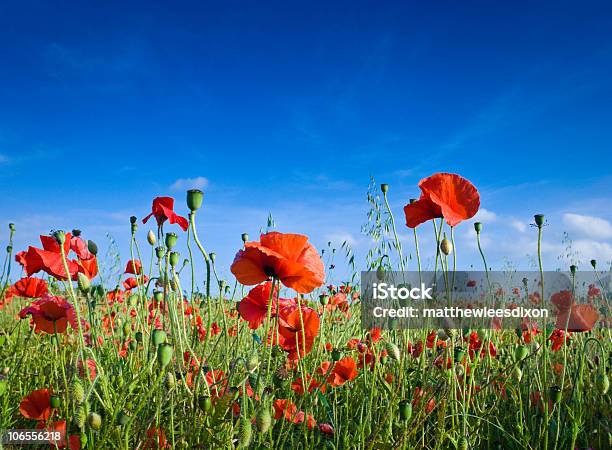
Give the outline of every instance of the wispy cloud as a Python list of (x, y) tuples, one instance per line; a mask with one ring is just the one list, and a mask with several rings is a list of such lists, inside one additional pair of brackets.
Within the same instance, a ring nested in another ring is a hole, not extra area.
[(563, 223), (572, 231), (584, 236), (596, 239), (608, 239), (612, 238), (612, 224), (605, 219), (593, 216), (583, 215), (571, 213), (567, 213), (563, 215)]
[(209, 183), (208, 179), (201, 176), (193, 178), (181, 178), (176, 180), (170, 187), (171, 190), (176, 191), (182, 191), (190, 189), (203, 189), (207, 187)]

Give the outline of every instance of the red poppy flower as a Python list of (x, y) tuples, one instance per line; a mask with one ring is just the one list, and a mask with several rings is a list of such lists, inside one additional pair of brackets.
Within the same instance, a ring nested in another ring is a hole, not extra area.
[(332, 426), (330, 424), (324, 423), (319, 423), (318, 427), (321, 432), (328, 435), (332, 435), (334, 434), (334, 430)]
[(594, 307), (589, 304), (576, 304), (573, 295), (569, 290), (564, 290), (551, 295), (551, 302), (557, 306), (558, 310), (556, 328), (563, 330), (567, 327), (567, 331), (580, 332), (590, 331), (598, 321), (599, 315)]
[(317, 313), (313, 309), (306, 307), (302, 307), (300, 315), (300, 309), (296, 306), (288, 306), (280, 310), (278, 327), (279, 333), (279, 345), (290, 354), (287, 355), (290, 360), (295, 360), (305, 355), (310, 352), (315, 338), (318, 334), (320, 321)]
[(287, 420), (294, 423), (301, 423), (304, 419), (302, 411), (298, 412), (297, 407), (292, 401), (285, 399), (276, 399), (273, 403), (274, 415), (274, 419), (277, 420), (281, 419), (283, 417)]
[(139, 280), (135, 277), (130, 277), (123, 281), (123, 286), (125, 290), (128, 290), (136, 288), (141, 284), (145, 284), (148, 282), (148, 278), (145, 274), (139, 284)]
[(125, 271), (124, 273), (129, 274), (139, 275), (142, 274), (142, 264), (140, 260), (136, 259), (137, 260), (129, 260), (126, 266)]
[(570, 339), (569, 334), (562, 329), (555, 329), (551, 335), (548, 339), (552, 344), (551, 351), (555, 352), (561, 349), (564, 343), (568, 342)]
[(11, 288), (13, 294), (20, 297), (31, 298), (39, 298), (43, 295), (48, 292), (48, 286), (45, 280), (33, 277), (25, 277), (17, 281)]
[(77, 260), (78, 270), (79, 273), (83, 273), (90, 281), (97, 276), (98, 272), (97, 257), (93, 257), (89, 259), (81, 259)]
[(232, 265), (231, 270), (239, 282), (245, 285), (252, 285), (260, 283), (271, 277), (276, 277), (286, 286), (304, 294), (310, 292), (324, 283), (324, 265), (315, 248), (309, 243), (307, 236), (296, 234), (286, 234), (278, 232), (271, 232), (260, 236), (260, 242), (246, 242), (244, 250), (239, 251), (236, 255)]
[[(255, 330), (264, 322), (267, 317), (268, 308), (271, 292), (272, 282), (267, 282), (257, 286), (250, 291), (245, 298), (241, 300), (238, 306), (238, 312), (243, 319), (249, 322), (249, 328)], [(275, 293), (272, 297), (271, 317), (275, 317), (277, 308), (288, 306), (292, 301), (288, 299), (278, 299), (278, 289), (275, 289)]]
[(143, 446), (143, 449), (163, 449), (170, 448), (170, 445), (167, 441), (164, 431), (160, 428), (154, 427), (150, 427), (146, 433), (146, 439)]
[(178, 224), (185, 232), (188, 227), (188, 221), (183, 217), (178, 215), (173, 211), (174, 199), (170, 197), (157, 197), (153, 200), (152, 207), (152, 212), (142, 220), (145, 224), (151, 216), (154, 216), (157, 222), (158, 226), (162, 226), (165, 221), (168, 220), (170, 224)]
[(343, 385), (345, 382), (354, 380), (358, 376), (357, 365), (355, 361), (352, 357), (348, 356), (336, 362), (332, 371), (328, 378), (328, 382), (331, 386), (336, 387)]
[(48, 388), (33, 391), (21, 401), (19, 408), (20, 412), (25, 418), (43, 421), (46, 421), (51, 416), (52, 408), (50, 404), (50, 398), (51, 394)]
[[(65, 419), (47, 424), (44, 422), (39, 422), (35, 429), (44, 430), (51, 433), (59, 433), (59, 439), (52, 439), (55, 434), (51, 434), (48, 441), (52, 448), (65, 448), (66, 446), (67, 425)], [(72, 435), (69, 439), (71, 450), (75, 449), (80, 450), (80, 439), (78, 435)]]
[[(24, 269), (29, 276), (42, 270), (54, 277), (61, 280), (66, 280), (66, 275), (59, 245), (55, 238), (50, 236), (41, 235), (40, 238), (44, 249), (41, 249), (30, 246), (22, 259)], [(78, 271), (78, 265), (73, 261), (67, 260), (68, 269), (71, 278), (75, 276)], [(70, 233), (66, 233), (66, 240), (63, 246), (66, 258), (70, 250), (70, 243), (71, 237)]]
[(435, 218), (443, 217), (450, 226), (456, 226), (462, 221), (473, 217), (478, 211), (480, 204), (480, 198), (477, 189), (466, 179), (456, 174), (438, 173), (419, 181), (419, 187), (422, 192), (420, 199), (405, 206), (406, 225), (412, 229), (420, 224)]
[[(97, 374), (96, 365), (95, 361), (92, 359), (87, 359), (86, 362), (88, 375), (90, 380), (92, 381), (96, 378)], [(81, 377), (85, 377), (85, 368), (81, 359), (78, 362), (78, 368), (79, 376)]]
[(72, 236), (70, 239), (70, 249), (75, 252), (78, 258), (82, 260), (88, 260), (94, 258), (94, 256), (89, 250), (87, 243), (83, 239), (78, 236)]
[(77, 329), (78, 325), (75, 309), (71, 304), (61, 297), (45, 294), (42, 298), (31, 303), (31, 305), (21, 310), (19, 314), (22, 319), (28, 315), (32, 315), (32, 320), (36, 327), (36, 332), (45, 332), (49, 334), (62, 333), (66, 331), (69, 322), (73, 329)]

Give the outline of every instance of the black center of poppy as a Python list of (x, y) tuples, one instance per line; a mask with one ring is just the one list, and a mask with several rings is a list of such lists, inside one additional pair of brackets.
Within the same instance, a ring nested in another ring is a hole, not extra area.
[(274, 277), (276, 274), (274, 268), (269, 266), (265, 266), (263, 269), (265, 274), (269, 277)]

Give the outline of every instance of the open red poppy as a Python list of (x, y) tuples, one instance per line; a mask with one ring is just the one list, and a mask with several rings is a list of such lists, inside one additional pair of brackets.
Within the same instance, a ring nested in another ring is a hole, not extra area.
[[(246, 297), (241, 300), (238, 306), (238, 312), (243, 319), (249, 322), (249, 329), (257, 329), (266, 320), (271, 291), (272, 282), (267, 282), (257, 286), (249, 291)], [(275, 317), (277, 308), (283, 308), (293, 303), (291, 299), (278, 298), (278, 287), (272, 297), (271, 317)]]
[(277, 232), (271, 232), (260, 236), (260, 242), (246, 242), (244, 250), (240, 250), (236, 255), (232, 265), (231, 270), (239, 282), (245, 285), (254, 285), (273, 277), (278, 278), (284, 285), (301, 293), (309, 293), (324, 283), (325, 276), (323, 263), (315, 248), (309, 243), (307, 236), (296, 234), (288, 234)]
[(50, 403), (50, 399), (51, 395), (49, 390), (45, 388), (33, 391), (21, 401), (19, 408), (22, 415), (26, 418), (35, 420), (46, 421), (51, 416), (52, 410)]
[(69, 322), (73, 329), (77, 329), (78, 325), (75, 309), (72, 304), (60, 297), (45, 294), (41, 299), (31, 303), (31, 305), (21, 310), (19, 314), (20, 318), (24, 318), (29, 315), (31, 315), (33, 322), (36, 326), (36, 331), (51, 334), (65, 332)]
[(129, 260), (127, 263), (124, 273), (129, 274), (139, 275), (142, 274), (142, 264), (140, 260), (136, 259), (134, 260)]
[(154, 216), (159, 227), (167, 220), (172, 224), (177, 223), (185, 232), (188, 227), (188, 221), (183, 217), (176, 214), (173, 209), (174, 203), (174, 199), (170, 197), (157, 197), (153, 200), (152, 207), (152, 212), (143, 219), (143, 223), (147, 222), (151, 216)]
[[(23, 262), (23, 266), (27, 275), (29, 276), (42, 270), (55, 278), (62, 280), (66, 280), (66, 275), (59, 245), (55, 238), (50, 236), (41, 235), (40, 239), (44, 248), (41, 249), (30, 246), (25, 254), (20, 260)], [(73, 261), (67, 260), (68, 269), (71, 277), (75, 276), (78, 271), (78, 265)], [(70, 250), (71, 233), (66, 233), (66, 240), (64, 244), (64, 252), (67, 257)]]
[(330, 385), (334, 387), (337, 387), (342, 385), (348, 381), (352, 381), (357, 377), (358, 373), (357, 369), (357, 365), (355, 361), (352, 357), (348, 356), (343, 358), (336, 362), (333, 369), (327, 380)]
[(278, 344), (288, 353), (288, 360), (295, 360), (305, 356), (311, 350), (315, 338), (318, 334), (319, 330), (320, 320), (316, 311), (308, 307), (302, 307), (300, 315), (300, 310), (297, 304), (282, 308), (279, 312), (279, 320), (278, 324), (279, 338)]
[(33, 277), (25, 277), (18, 280), (12, 287), (11, 285), (12, 294), (18, 296), (28, 298), (40, 298), (44, 294), (48, 292), (48, 286), (46, 281), (42, 279)]
[(406, 225), (412, 229), (420, 224), (435, 218), (443, 217), (450, 226), (456, 226), (462, 221), (473, 217), (478, 211), (480, 204), (480, 198), (477, 189), (466, 179), (456, 174), (438, 173), (420, 181), (419, 186), (422, 192), (420, 199), (405, 206), (404, 211), (406, 219)]

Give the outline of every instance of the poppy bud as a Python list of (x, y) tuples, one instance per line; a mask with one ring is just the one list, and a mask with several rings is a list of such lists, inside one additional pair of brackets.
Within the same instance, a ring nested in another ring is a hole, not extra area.
[(522, 380), (523, 372), (521, 368), (517, 366), (515, 366), (512, 373), (513, 378), (519, 383)]
[(596, 385), (601, 395), (605, 395), (608, 392), (610, 384), (609, 379), (606, 373), (602, 373), (604, 374), (599, 375), (596, 380)]
[(385, 344), (385, 348), (389, 356), (390, 357), (395, 360), (399, 362), (401, 355), (399, 347), (395, 344), (391, 342), (386, 342)]
[(82, 429), (84, 426), (87, 419), (87, 405), (79, 405), (75, 412), (74, 419), (74, 423), (78, 428)]
[(10, 371), (10, 367), (6, 366), (5, 367), (4, 366), (0, 372), (3, 376), (7, 376), (8, 375)]
[(157, 360), (161, 367), (165, 367), (169, 364), (172, 359), (173, 352), (173, 348), (171, 344), (167, 343), (163, 343), (158, 346), (157, 351)]
[(544, 223), (545, 217), (543, 214), (535, 214), (534, 217), (535, 222), (538, 227), (542, 227)]
[(165, 240), (165, 244), (169, 251), (170, 250), (176, 245), (178, 237), (175, 232), (168, 232), (170, 233), (166, 233)]
[(176, 267), (179, 261), (180, 255), (178, 252), (171, 252), (169, 257), (170, 263), (173, 268)]
[(468, 450), (468, 442), (466, 437), (463, 436), (458, 440), (457, 445), (457, 449), (460, 450)]
[(149, 230), (147, 236), (147, 240), (150, 245), (153, 246), (156, 244), (157, 240), (155, 235), (152, 230)]
[(63, 245), (64, 244), (66, 239), (65, 234), (66, 233), (62, 230), (58, 230), (53, 232), (53, 236), (57, 242), (61, 245)]
[(90, 412), (88, 416), (87, 417), (87, 422), (90, 427), (94, 430), (98, 430), (101, 428), (102, 424), (102, 419), (100, 415), (94, 412)]
[(528, 356), (529, 352), (529, 351), (527, 347), (523, 345), (520, 345), (516, 347), (515, 352), (515, 360), (518, 362), (523, 360)]
[(412, 415), (412, 405), (410, 401), (408, 400), (403, 400), (399, 402), (399, 411), (400, 419), (405, 421), (410, 419)]
[(129, 306), (133, 307), (137, 305), (138, 301), (138, 297), (139, 298), (137, 294), (131, 294), (128, 298), (128, 302)]
[(192, 189), (187, 191), (187, 205), (190, 211), (195, 211), (199, 209), (202, 205), (204, 193), (200, 190), (196, 189)]
[(571, 274), (575, 274), (576, 273), (576, 269), (577, 269), (576, 265), (570, 265), (570, 270)]
[(84, 387), (79, 378), (75, 377), (72, 381), (70, 385), (70, 392), (71, 398), (77, 403), (82, 403), (85, 397), (85, 392)]
[(124, 410), (120, 410), (117, 416), (117, 421), (118, 425), (123, 426), (127, 425), (129, 421), (130, 417)]
[(165, 255), (166, 251), (165, 247), (161, 246), (157, 247), (156, 247), (155, 251), (156, 253), (156, 257), (159, 259), (163, 258)]
[(13, 232), (15, 231), (15, 224), (13, 223), (9, 223), (9, 229), (12, 233)]
[(335, 348), (332, 351), (332, 357), (333, 361), (338, 361), (340, 360), (342, 356), (342, 352), (339, 349)]
[(131, 325), (127, 322), (126, 321), (123, 325), (122, 329), (124, 336), (128, 336), (131, 332)]
[(384, 267), (381, 265), (379, 265), (376, 271), (376, 276), (379, 281), (383, 281), (384, 280), (385, 272)]
[(596, 260), (594, 259), (593, 258), (590, 262), (590, 263), (595, 270), (596, 268)]
[(474, 224), (474, 228), (476, 232), (476, 233), (480, 233), (482, 229), (482, 223), (478, 222), (475, 222)]
[(556, 386), (552, 386), (549, 390), (549, 393), (550, 399), (553, 403), (557, 403), (561, 400), (562, 394), (560, 387)]
[(165, 381), (165, 385), (168, 390), (172, 389), (175, 385), (176, 381), (175, 375), (171, 372), (169, 372), (166, 374)]
[(383, 194), (386, 194), (387, 193), (389, 188), (388, 184), (384, 183), (382, 184), (381, 185), (381, 192), (382, 190)]
[(207, 412), (211, 410), (212, 406), (212, 402), (209, 396), (199, 396), (198, 399), (198, 405), (203, 412)]
[(249, 445), (251, 440), (252, 432), (251, 422), (245, 417), (241, 416), (239, 420), (238, 427), (238, 448), (247, 448)]
[(95, 256), (97, 256), (98, 250), (98, 248), (94, 241), (90, 240), (87, 241), (87, 246), (90, 253), (91, 253)]
[(440, 249), (444, 255), (448, 256), (453, 251), (453, 247), (451, 241), (449, 241), (446, 237), (441, 241), (440, 245)]
[(256, 349), (252, 350), (248, 357), (246, 361), (246, 367), (249, 372), (250, 372), (254, 371), (257, 367), (259, 363), (259, 355)]
[(155, 329), (152, 333), (151, 338), (152, 336), (152, 342), (154, 347), (158, 347), (161, 344), (165, 342), (167, 337), (165, 331), (160, 329)]
[(163, 292), (159, 291), (155, 291), (153, 295), (155, 303), (156, 302), (161, 302), (163, 299)]
[(139, 332), (136, 332), (134, 337), (135, 337), (136, 342), (141, 343), (143, 342), (143, 333), (141, 331), (137, 331)]
[(320, 304), (324, 306), (327, 305), (329, 298), (326, 294), (323, 294), (319, 296), (319, 298)]
[(84, 294), (85, 294), (89, 291), (90, 287), (90, 281), (88, 277), (82, 273), (79, 272), (77, 276), (77, 284), (80, 291)]
[(270, 412), (268, 408), (264, 406), (256, 414), (256, 426), (260, 433), (265, 434), (269, 429), (271, 425), (272, 421)]
[(50, 406), (53, 408), (59, 408), (61, 404), (61, 400), (59, 396), (56, 395), (52, 395), (50, 398)]

